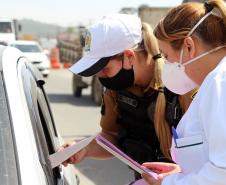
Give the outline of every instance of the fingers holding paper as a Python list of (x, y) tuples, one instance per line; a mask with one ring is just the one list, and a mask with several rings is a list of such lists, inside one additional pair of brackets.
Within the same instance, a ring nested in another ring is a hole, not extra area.
[[(63, 162), (62, 163), (65, 167), (69, 165), (67, 164), (76, 164), (82, 161), (85, 157), (87, 152), (86, 147), (83, 148), (78, 152), (74, 154), (69, 158)], [(69, 147), (70, 147), (75, 144), (77, 143), (74, 141), (72, 142), (66, 143), (59, 148), (58, 151), (62, 151)]]

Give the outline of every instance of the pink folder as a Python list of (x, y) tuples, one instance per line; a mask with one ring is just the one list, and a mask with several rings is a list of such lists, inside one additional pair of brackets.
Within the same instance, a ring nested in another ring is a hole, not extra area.
[(146, 173), (153, 177), (153, 178), (158, 179), (157, 177), (158, 175), (150, 170), (141, 165), (132, 159), (124, 153), (114, 145), (102, 136), (99, 133), (96, 137), (96, 139), (97, 143), (108, 151), (123, 162), (127, 164), (129, 166), (136, 171), (141, 174), (144, 173)]

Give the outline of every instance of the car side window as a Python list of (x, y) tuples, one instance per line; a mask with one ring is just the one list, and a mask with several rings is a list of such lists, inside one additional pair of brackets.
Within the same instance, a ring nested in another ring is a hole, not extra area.
[(24, 89), (27, 102), (29, 109), (30, 116), (34, 133), (39, 154), (39, 159), (46, 176), (48, 184), (57, 184), (57, 181), (60, 176), (60, 172), (59, 168), (52, 169), (48, 157), (48, 155), (56, 151), (54, 137), (58, 137), (54, 126), (52, 120), (50, 111), (44, 95), (43, 90), (41, 86), (36, 79), (34, 75), (35, 75), (31, 65), (25, 65), (22, 69), (22, 76)]
[[(56, 151), (56, 145), (52, 144), (57, 140), (55, 138), (55, 141), (51, 131), (51, 127), (49, 123), (47, 122), (51, 120), (47, 118), (50, 116), (48, 115), (49, 113), (47, 109), (48, 108), (43, 105), (45, 105), (45, 101), (44, 103), (42, 97), (42, 94), (39, 94), (38, 97), (38, 112), (42, 126), (42, 127), (44, 134), (45, 140), (48, 148), (48, 152), (47, 156), (48, 156)], [(60, 169), (57, 167), (53, 169), (53, 175), (55, 180), (61, 178), (60, 173)], [(48, 164), (49, 166), (49, 168), (51, 168), (50, 164)]]
[(48, 146), (53, 148), (50, 152), (50, 154), (55, 152), (57, 148), (55, 148), (59, 146), (58, 140), (58, 136), (54, 122), (51, 111), (49, 106), (47, 97), (43, 88), (42, 85), (38, 85), (37, 89), (38, 97), (39, 112), (42, 114), (42, 121), (44, 129), (46, 132), (46, 136), (50, 138), (49, 139), (47, 139)]

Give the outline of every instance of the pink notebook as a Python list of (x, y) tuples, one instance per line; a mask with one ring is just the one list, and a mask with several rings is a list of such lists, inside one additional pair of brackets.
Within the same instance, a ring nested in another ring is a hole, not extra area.
[(112, 154), (126, 164), (136, 171), (141, 174), (143, 173), (147, 173), (148, 174), (154, 178), (155, 178), (156, 180), (158, 175), (150, 170), (141, 165), (132, 159), (123, 152), (110, 142), (102, 136), (99, 133), (96, 137), (96, 139), (97, 143)]

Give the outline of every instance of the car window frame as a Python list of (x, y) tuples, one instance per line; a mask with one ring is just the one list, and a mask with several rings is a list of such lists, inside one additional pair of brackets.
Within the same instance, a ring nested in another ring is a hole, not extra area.
[[(40, 116), (40, 112), (39, 108), (40, 106), (38, 101), (39, 101), (41, 95), (39, 91), (43, 91), (43, 88), (40, 88), (41, 84), (43, 84), (39, 82), (41, 81), (36, 78), (35, 73), (39, 73), (35, 67), (27, 61), (22, 61), (26, 64), (22, 67), (21, 72), (22, 78), (25, 95), (27, 103), (32, 124), (33, 131), (35, 135), (35, 139), (39, 155), (39, 158), (41, 166), (42, 166), (47, 179), (48, 184), (57, 184), (61, 178), (61, 174), (60, 173), (61, 170), (58, 166), (54, 169), (51, 168), (51, 166), (50, 162), (48, 158), (51, 151), (49, 151), (49, 147), (50, 143), (54, 149), (55, 151), (56, 147), (53, 138), (51, 138), (51, 143), (50, 142), (49, 140), (47, 143), (45, 132), (43, 129), (43, 123)], [(54, 124), (51, 111), (50, 112), (49, 106), (47, 101), (46, 103), (47, 105), (52, 125)], [(55, 126), (52, 127), (55, 129), (52, 129), (55, 136), (57, 137), (57, 134)], [(48, 100), (44, 96), (43, 99)], [(44, 115), (43, 111), (42, 111), (43, 117)], [(46, 131), (49, 132), (49, 129)], [(52, 134), (49, 135), (52, 137)]]

